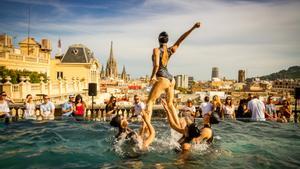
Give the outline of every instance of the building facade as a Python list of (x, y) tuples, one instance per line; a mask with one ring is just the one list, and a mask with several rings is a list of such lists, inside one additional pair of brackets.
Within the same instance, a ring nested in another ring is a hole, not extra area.
[(212, 73), (211, 77), (212, 81), (215, 79), (219, 79), (219, 68), (217, 67), (213, 67), (212, 69)]
[(292, 94), (294, 94), (294, 92), (295, 88), (299, 88), (300, 86), (300, 79), (285, 79), (281, 80), (277, 80), (273, 81), (273, 86), (272, 90), (278, 92), (288, 92)]
[(245, 70), (239, 70), (238, 73), (238, 83), (244, 83), (245, 81)]
[(85, 81), (87, 83), (99, 83), (100, 77), (100, 68), (101, 66), (99, 61), (95, 58), (93, 53), (90, 49), (85, 46), (81, 44), (76, 44), (69, 46), (69, 47), (66, 53), (61, 56), (63, 57), (54, 57), (56, 58), (51, 60), (51, 80), (58, 80), (63, 79), (69, 81), (76, 79), (81, 81)]
[(177, 75), (176, 77), (175, 75), (175, 80), (176, 84), (175, 85), (176, 88), (188, 88), (189, 86), (189, 77), (186, 75)]
[(50, 64), (51, 52), (52, 50), (50, 40), (46, 39), (42, 39), (40, 44), (33, 37), (26, 38), (19, 43), (19, 48), (14, 47), (12, 37), (6, 34), (2, 34), (4, 35), (0, 35), (0, 66), (4, 66), (8, 69), (19, 70), (25, 70), (34, 72), (45, 73), (49, 76), (50, 74)]

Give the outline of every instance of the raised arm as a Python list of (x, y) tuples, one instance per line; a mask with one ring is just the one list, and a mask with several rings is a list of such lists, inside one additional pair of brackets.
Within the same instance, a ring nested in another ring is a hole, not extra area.
[(142, 116), (142, 117), (148, 128), (149, 133), (148, 137), (144, 140), (143, 145), (144, 147), (148, 147), (153, 141), (155, 137), (155, 130), (152, 125), (150, 121), (150, 118), (148, 114), (143, 111)]
[(152, 73), (151, 77), (150, 82), (151, 83), (153, 84), (156, 80), (156, 74), (159, 68), (159, 50), (158, 48), (154, 48), (153, 51), (153, 66)]
[(172, 52), (175, 53), (177, 49), (184, 39), (195, 29), (200, 27), (200, 22), (196, 22), (198, 23), (195, 23), (193, 27), (191, 28), (186, 32), (182, 35), (180, 37), (171, 48)]
[(177, 125), (171, 114), (171, 113), (168, 108), (167, 105), (166, 101), (163, 99), (162, 100), (162, 104), (167, 114), (167, 118), (168, 116), (169, 123), (171, 127), (172, 128), (178, 132), (182, 134), (184, 134), (184, 128), (180, 127), (182, 126)]

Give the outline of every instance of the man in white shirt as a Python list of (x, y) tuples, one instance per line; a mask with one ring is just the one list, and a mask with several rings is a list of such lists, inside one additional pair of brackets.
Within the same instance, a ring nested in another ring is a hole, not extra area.
[(139, 97), (138, 95), (134, 95), (134, 106), (133, 110), (134, 114), (132, 117), (135, 117), (139, 119), (137, 120), (142, 120), (141, 116), (141, 112), (145, 110), (145, 105), (142, 101), (141, 102)]
[(209, 116), (212, 111), (212, 105), (209, 101), (209, 97), (207, 96), (205, 96), (204, 101), (204, 102), (200, 104), (201, 112), (202, 110), (202, 114), (203, 118), (206, 114), (209, 114)]
[(265, 121), (265, 107), (264, 103), (260, 100), (259, 100), (257, 96), (254, 96), (252, 100), (248, 102), (248, 108), (250, 111), (252, 115), (251, 118), (251, 120), (256, 121)]
[(50, 97), (48, 95), (44, 95), (43, 97), (44, 101), (40, 106), (40, 108), (41, 114), (44, 120), (53, 120), (54, 118), (54, 114), (55, 108), (54, 104), (50, 101)]
[(209, 124), (210, 122), (210, 118), (213, 106), (212, 105), (209, 101), (209, 98), (210, 97), (206, 96), (205, 95), (204, 102), (200, 104), (200, 108), (202, 112), (202, 116), (203, 118), (204, 124)]

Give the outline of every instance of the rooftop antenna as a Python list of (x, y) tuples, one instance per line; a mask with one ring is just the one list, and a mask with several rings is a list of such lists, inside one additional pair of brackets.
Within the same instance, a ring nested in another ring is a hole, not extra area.
[(27, 49), (28, 47), (27, 51), (28, 57), (29, 55), (29, 44), (30, 30), (30, 6), (28, 6), (28, 28), (27, 37), (28, 35), (27, 44)]

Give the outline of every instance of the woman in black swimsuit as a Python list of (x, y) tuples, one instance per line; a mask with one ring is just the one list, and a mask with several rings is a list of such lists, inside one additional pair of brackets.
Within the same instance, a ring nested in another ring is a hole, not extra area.
[(165, 32), (160, 33), (158, 39), (160, 46), (159, 48), (154, 48), (153, 51), (152, 59), (153, 63), (153, 68), (151, 77), (150, 84), (154, 84), (150, 92), (147, 102), (146, 112), (149, 113), (151, 120), (152, 112), (152, 108), (154, 103), (159, 96), (165, 91), (167, 96), (167, 105), (169, 109), (170, 109), (172, 113), (172, 117), (174, 118), (176, 123), (179, 124), (179, 122), (177, 114), (174, 105), (173, 106), (174, 90), (175, 82), (172, 75), (168, 72), (167, 65), (168, 62), (172, 54), (174, 54), (179, 46), (186, 37), (195, 29), (200, 27), (200, 22), (197, 22), (193, 27), (186, 32), (177, 40), (173, 46), (169, 47), (167, 46), (168, 38), (168, 34)]

